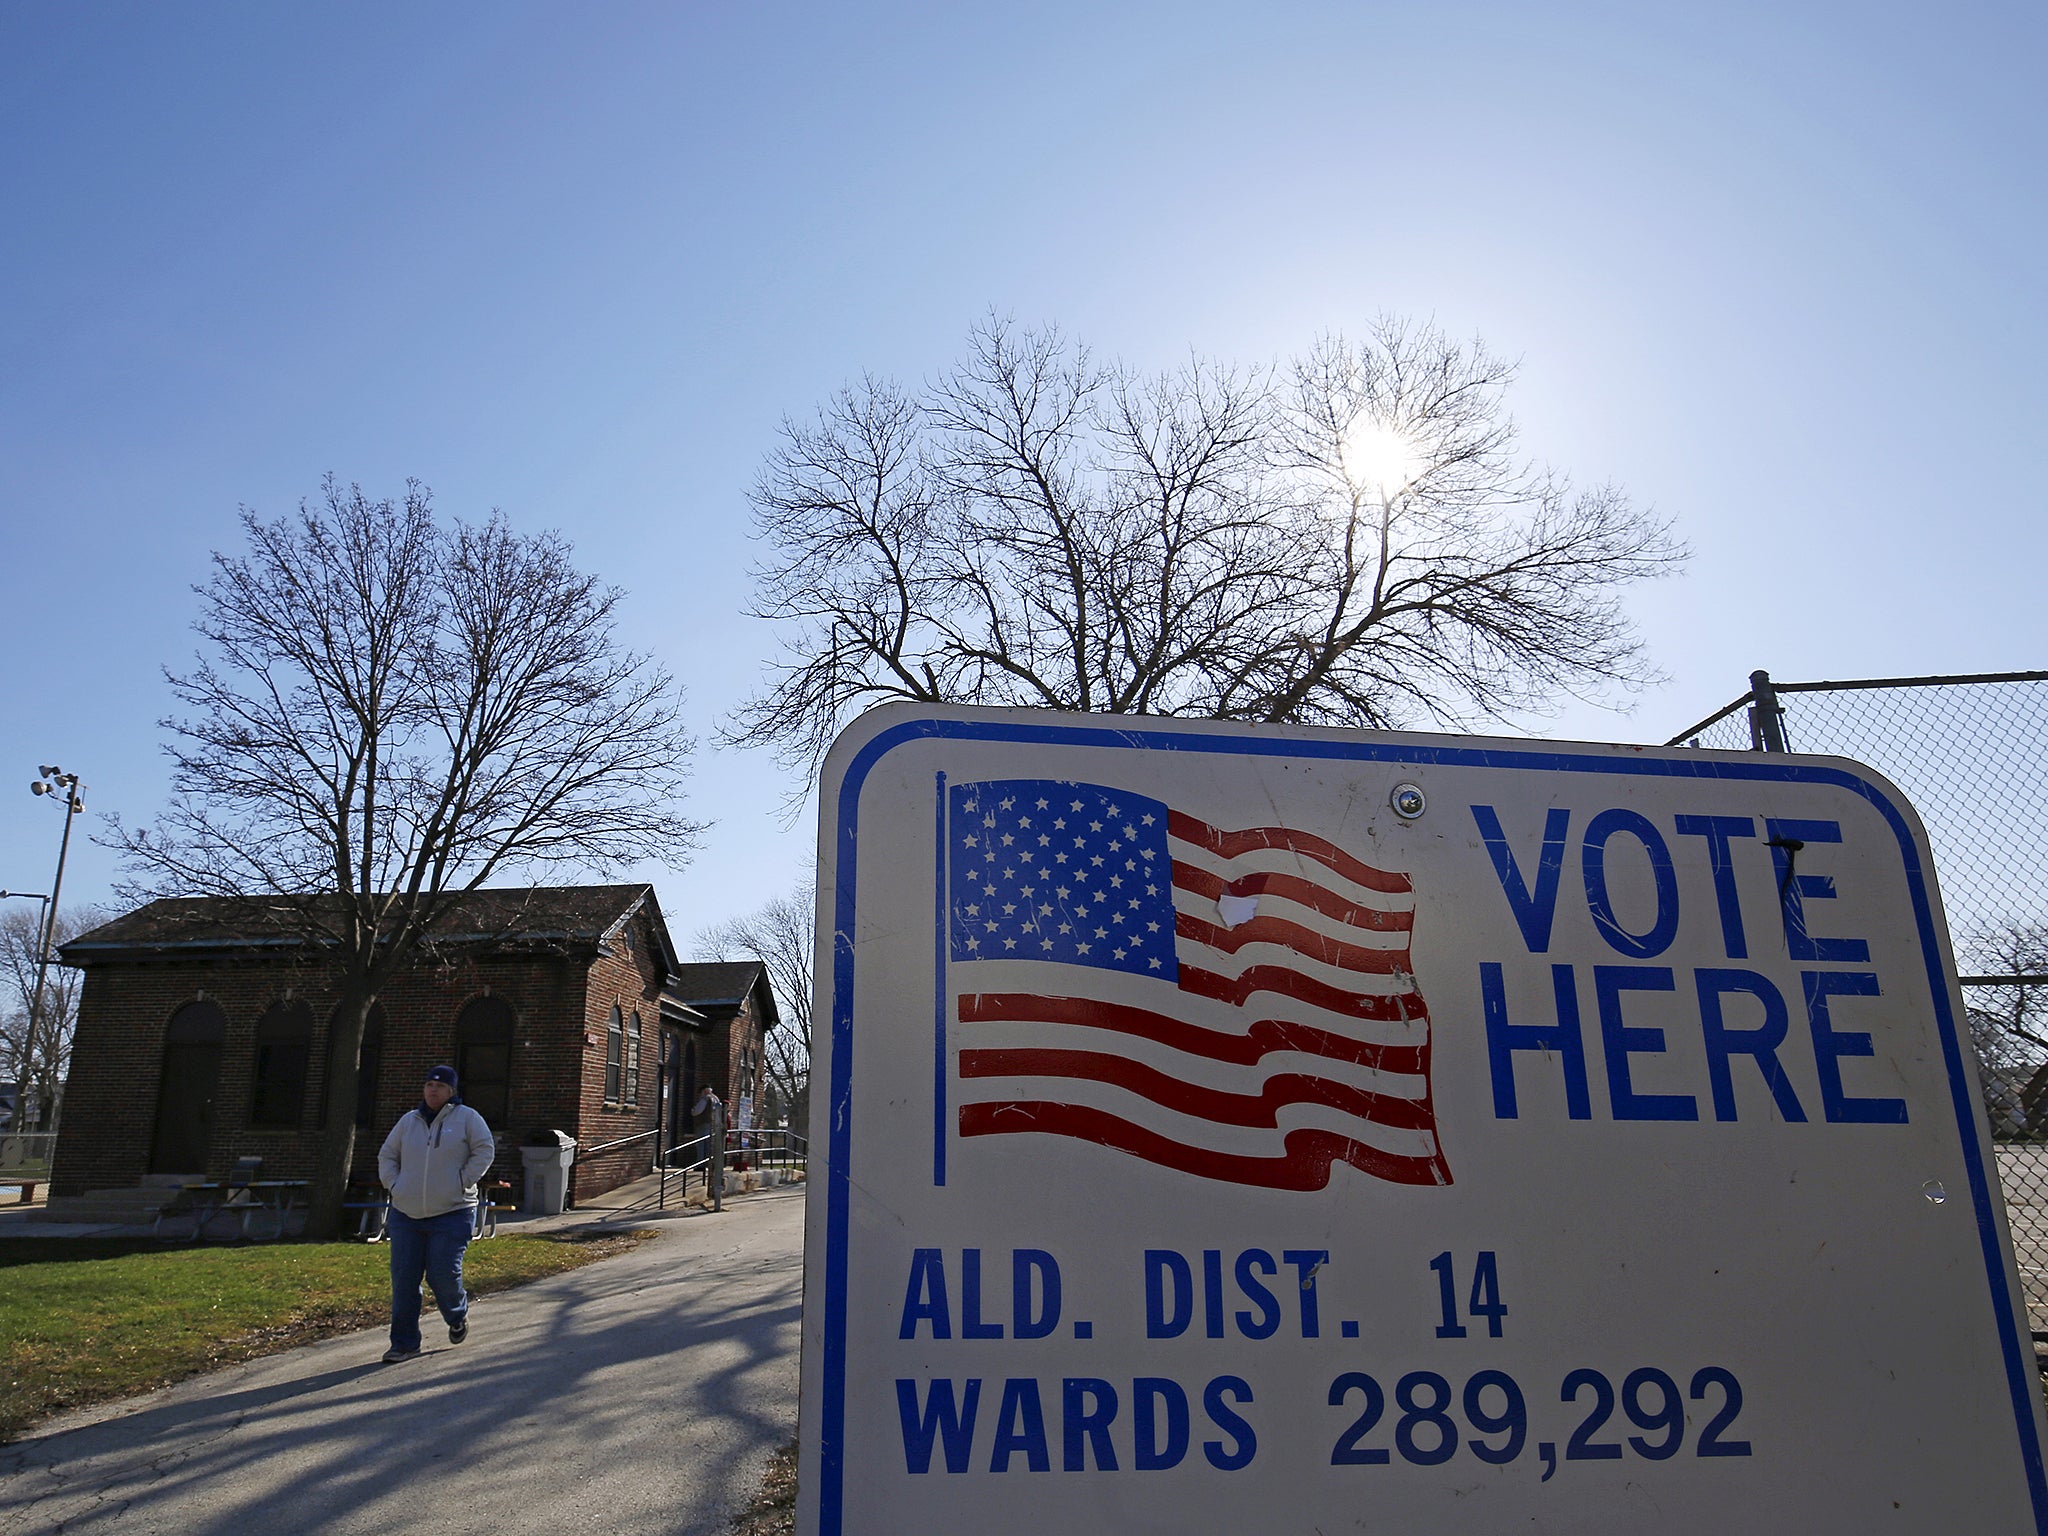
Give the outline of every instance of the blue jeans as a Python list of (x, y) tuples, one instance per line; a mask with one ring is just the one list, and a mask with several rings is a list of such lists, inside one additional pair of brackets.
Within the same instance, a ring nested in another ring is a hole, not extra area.
[(421, 1348), (420, 1316), (421, 1308), (420, 1289), (423, 1276), (431, 1288), (442, 1317), (452, 1327), (467, 1318), (468, 1298), (463, 1288), (462, 1257), (473, 1230), (474, 1213), (470, 1206), (422, 1220), (408, 1217), (394, 1207), (389, 1211), (387, 1228), (392, 1282), (392, 1318), (390, 1336), (392, 1348), (411, 1351)]

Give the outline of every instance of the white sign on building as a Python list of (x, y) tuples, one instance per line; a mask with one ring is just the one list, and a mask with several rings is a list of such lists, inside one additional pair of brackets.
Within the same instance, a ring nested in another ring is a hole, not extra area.
[(1834, 759), (893, 706), (860, 719), (835, 746), (824, 781), (812, 1196), (808, 1219), (799, 1530), (821, 1536), (1075, 1532), (2048, 1532), (2041, 1405), (1925, 835), (1898, 791), (1864, 767)]

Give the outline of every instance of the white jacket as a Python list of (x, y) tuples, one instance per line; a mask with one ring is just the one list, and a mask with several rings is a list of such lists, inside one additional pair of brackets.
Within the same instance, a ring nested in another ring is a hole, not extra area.
[(379, 1177), (391, 1194), (393, 1207), (409, 1217), (423, 1220), (475, 1204), (478, 1183), (493, 1161), (496, 1144), (482, 1115), (451, 1098), (429, 1124), (415, 1109), (407, 1111), (387, 1136), (379, 1152)]

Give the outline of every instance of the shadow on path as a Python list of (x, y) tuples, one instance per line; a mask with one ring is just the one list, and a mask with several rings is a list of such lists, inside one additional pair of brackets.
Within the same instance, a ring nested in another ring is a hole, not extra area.
[(0, 1451), (0, 1533), (166, 1531), (228, 1536), (433, 1530), (438, 1534), (578, 1530), (718, 1533), (757, 1483), (767, 1455), (793, 1433), (801, 1288), (801, 1192), (749, 1199), (716, 1220), (671, 1222), (638, 1251), (479, 1301), (469, 1341), (390, 1368), (374, 1363), (385, 1345), (382, 1332), (350, 1334), (192, 1381)]

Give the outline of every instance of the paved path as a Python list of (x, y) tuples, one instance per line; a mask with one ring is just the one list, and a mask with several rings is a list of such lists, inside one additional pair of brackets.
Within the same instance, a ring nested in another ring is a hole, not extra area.
[(341, 1336), (46, 1425), (40, 1437), (0, 1448), (0, 1534), (104, 1536), (355, 1536), (414, 1531), (439, 1536), (590, 1532), (717, 1536), (758, 1486), (768, 1452), (794, 1434), (804, 1198), (798, 1189), (769, 1191), (731, 1203), (723, 1215), (677, 1214), (652, 1222), (662, 1234), (636, 1252), (480, 1300), (464, 1346), (435, 1345), (440, 1329), (429, 1308), (429, 1352), (412, 1363), (382, 1367), (383, 1331)]

